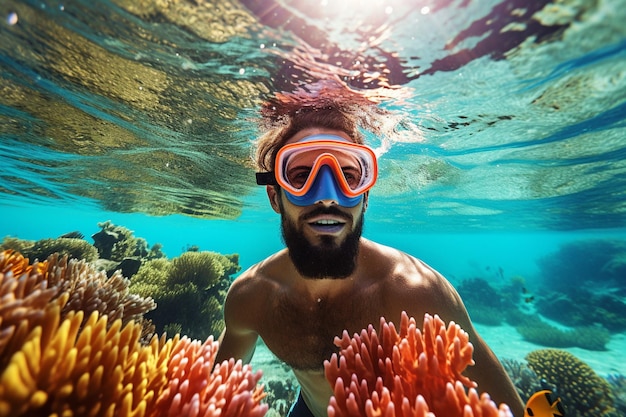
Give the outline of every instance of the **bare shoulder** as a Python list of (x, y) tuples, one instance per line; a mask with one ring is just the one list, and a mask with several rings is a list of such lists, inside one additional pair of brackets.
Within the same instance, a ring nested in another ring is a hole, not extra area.
[(372, 257), (379, 258), (379, 264), (383, 265), (377, 272), (377, 277), (383, 277), (384, 286), (382, 290), (388, 309), (393, 311), (396, 316), (403, 310), (413, 316), (419, 321), (424, 313), (437, 314), (447, 321), (452, 320), (458, 323), (467, 321), (467, 314), (459, 295), (449, 281), (436, 270), (421, 260), (409, 254), (394, 248), (368, 241), (367, 245), (376, 255)]
[(232, 283), (229, 288), (224, 307), (225, 318), (228, 324), (237, 324), (247, 327), (256, 327), (254, 323), (257, 319), (263, 317), (262, 310), (265, 306), (264, 302), (280, 285), (276, 278), (275, 270), (279, 268), (278, 265), (284, 255), (280, 252), (252, 266), (237, 277)]
[(448, 283), (446, 279), (433, 268), (421, 260), (407, 253), (394, 248), (370, 241), (364, 241), (364, 247), (370, 255), (365, 255), (371, 260), (375, 260), (376, 265), (382, 270), (378, 273), (383, 275), (387, 280), (392, 281), (395, 285), (392, 287), (404, 287), (402, 286), (417, 287), (423, 289), (430, 286), (436, 286), (442, 282)]

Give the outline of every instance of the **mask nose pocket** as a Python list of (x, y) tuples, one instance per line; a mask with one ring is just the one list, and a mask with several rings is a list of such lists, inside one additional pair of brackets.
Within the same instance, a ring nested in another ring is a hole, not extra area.
[(339, 186), (338, 181), (335, 176), (331, 167), (324, 164), (320, 169), (310, 189), (305, 195), (298, 197), (287, 192), (288, 199), (293, 203), (300, 206), (312, 205), (325, 200), (330, 200), (335, 201), (338, 205), (346, 207), (354, 207), (361, 201), (362, 195), (350, 198), (344, 195)]

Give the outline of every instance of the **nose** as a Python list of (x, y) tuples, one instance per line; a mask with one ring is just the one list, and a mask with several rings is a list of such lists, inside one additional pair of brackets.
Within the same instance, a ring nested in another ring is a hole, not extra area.
[(340, 198), (338, 194), (338, 185), (336, 184), (334, 176), (330, 167), (326, 166), (322, 166), (313, 186), (311, 190), (315, 190), (314, 198), (315, 204), (332, 205), (338, 205)]

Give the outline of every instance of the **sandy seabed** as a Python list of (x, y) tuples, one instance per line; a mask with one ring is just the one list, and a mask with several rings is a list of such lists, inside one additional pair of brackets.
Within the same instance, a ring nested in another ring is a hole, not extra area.
[[(512, 325), (490, 326), (475, 324), (475, 328), (491, 348), (499, 359), (513, 359), (525, 363), (525, 356), (533, 350), (546, 349), (547, 347), (526, 341), (522, 337)], [(600, 376), (605, 378), (611, 374), (619, 374), (626, 375), (626, 333), (612, 334), (605, 351), (592, 351), (580, 348), (558, 348), (572, 354), (590, 366)]]

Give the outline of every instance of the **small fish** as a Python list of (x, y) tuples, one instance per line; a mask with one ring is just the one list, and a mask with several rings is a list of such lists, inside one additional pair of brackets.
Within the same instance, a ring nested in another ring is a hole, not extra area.
[(530, 297), (525, 297), (525, 299), (524, 299), (526, 303), (530, 303), (534, 301), (534, 296), (528, 296)]
[(552, 401), (551, 394), (553, 393), (549, 390), (543, 390), (537, 392), (530, 397), (525, 407), (524, 417), (553, 417), (564, 416), (564, 411), (561, 403), (561, 399), (557, 397), (556, 401)]

